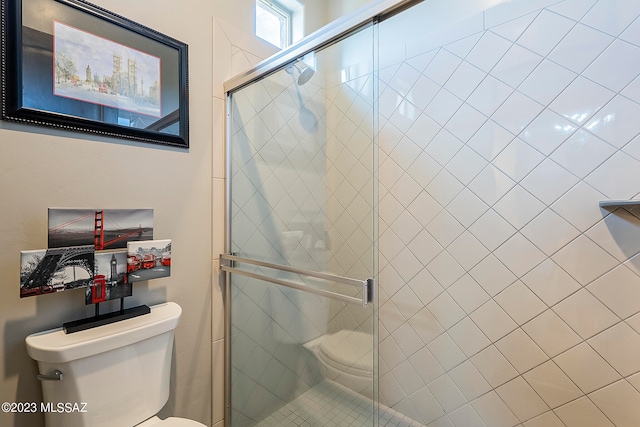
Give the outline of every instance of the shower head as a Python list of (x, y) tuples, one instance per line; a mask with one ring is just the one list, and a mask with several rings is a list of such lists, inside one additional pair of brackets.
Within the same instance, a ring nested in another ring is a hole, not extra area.
[(297, 81), (298, 85), (303, 85), (309, 81), (314, 74), (315, 70), (305, 64), (304, 63), (304, 67), (302, 69), (298, 68), (300, 74)]
[(297, 85), (301, 86), (308, 82), (314, 74), (315, 70), (303, 62), (299, 61), (287, 67), (286, 70), (289, 74), (294, 75), (294, 69), (297, 70), (299, 75), (297, 81)]

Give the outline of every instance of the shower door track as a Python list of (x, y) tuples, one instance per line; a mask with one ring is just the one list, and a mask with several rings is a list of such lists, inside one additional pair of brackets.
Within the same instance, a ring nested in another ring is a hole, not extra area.
[[(260, 261), (228, 254), (222, 254), (219, 259), (227, 261), (229, 265), (221, 265), (220, 269), (225, 272), (242, 275), (248, 277), (291, 288), (329, 298), (352, 304), (360, 305), (364, 308), (373, 301), (374, 279), (370, 278), (363, 280), (334, 275), (326, 273), (303, 269)], [(362, 293), (362, 297), (358, 298), (294, 282), (267, 276), (236, 268), (234, 263), (243, 263), (271, 269), (283, 272), (287, 272), (305, 276), (317, 278), (333, 282), (361, 288)]]
[(229, 94), (273, 72), (283, 68), (288, 64), (312, 51), (316, 50), (336, 42), (366, 25), (386, 19), (393, 15), (425, 0), (381, 0), (356, 10), (349, 15), (339, 18), (302, 39), (294, 44), (259, 63), (254, 67), (239, 74), (224, 82), (223, 87), (224, 92)]

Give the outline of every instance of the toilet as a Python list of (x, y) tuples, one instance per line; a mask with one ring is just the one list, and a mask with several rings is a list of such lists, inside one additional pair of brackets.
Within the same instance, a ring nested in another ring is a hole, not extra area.
[(340, 330), (335, 333), (323, 335), (305, 344), (303, 346), (315, 356), (322, 368), (324, 377), (368, 398), (372, 399), (373, 387), (373, 346), (372, 335), (365, 332), (353, 330)]
[(182, 312), (181, 307), (177, 303), (169, 302), (153, 306), (149, 314), (78, 332), (66, 334), (59, 328), (29, 335), (26, 339), (28, 353), (38, 364), (43, 393), (43, 404), (55, 408), (67, 404), (73, 410), (45, 411), (45, 422), (47, 427), (205, 427), (201, 423), (187, 419), (172, 417), (163, 420), (156, 416), (168, 400), (174, 333)]
[[(354, 330), (340, 330), (331, 334), (327, 332), (330, 319), (329, 308), (324, 297), (284, 287), (272, 286), (269, 291), (273, 317), (272, 328), (274, 338), (278, 343), (301, 345), (317, 360), (324, 378), (335, 382), (367, 397), (372, 398), (373, 358), (373, 339), (370, 333)], [(327, 285), (323, 280), (308, 278), (305, 282), (310, 286), (322, 289)], [(285, 331), (280, 325), (292, 325)]]

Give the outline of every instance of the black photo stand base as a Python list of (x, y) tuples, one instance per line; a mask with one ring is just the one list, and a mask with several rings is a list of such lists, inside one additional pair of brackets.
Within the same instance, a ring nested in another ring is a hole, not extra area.
[(124, 309), (124, 298), (122, 298), (119, 311), (99, 315), (99, 303), (95, 304), (95, 316), (64, 323), (62, 326), (65, 333), (67, 334), (85, 330), (104, 325), (136, 317), (150, 313), (150, 308), (146, 305), (142, 305), (126, 309)]

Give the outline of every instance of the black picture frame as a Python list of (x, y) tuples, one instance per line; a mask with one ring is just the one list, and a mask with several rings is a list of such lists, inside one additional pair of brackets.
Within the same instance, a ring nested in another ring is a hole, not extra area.
[(188, 46), (184, 43), (83, 0), (2, 0), (2, 119), (6, 120), (185, 148), (189, 148)]

